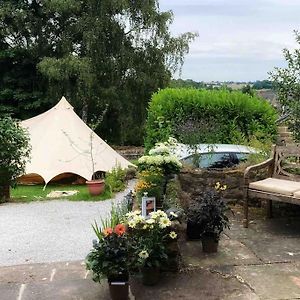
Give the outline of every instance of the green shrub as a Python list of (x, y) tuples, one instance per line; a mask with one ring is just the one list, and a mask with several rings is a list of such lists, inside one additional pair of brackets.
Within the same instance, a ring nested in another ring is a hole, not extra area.
[(138, 180), (135, 187), (136, 196), (138, 201), (141, 202), (141, 198), (142, 198), (145, 192), (146, 192), (149, 197), (155, 197), (157, 201), (158, 201), (162, 200), (163, 190), (165, 182), (165, 180), (162, 169), (151, 167), (147, 170), (144, 170), (138, 173)]
[(163, 201), (163, 209), (166, 210), (173, 208), (182, 209), (182, 207), (180, 201), (180, 193), (181, 189), (179, 180), (177, 179), (172, 179), (174, 180), (170, 180), (167, 184), (165, 197)]
[(126, 183), (126, 171), (124, 170), (119, 166), (115, 167), (117, 168), (112, 169), (112, 171), (107, 173), (105, 179), (106, 186), (107, 184), (112, 192), (119, 192), (125, 189)]
[(24, 173), (26, 164), (29, 158), (31, 149), (29, 142), (29, 136), (27, 131), (21, 127), (20, 123), (10, 117), (2, 117), (0, 120), (0, 137), (1, 141), (0, 146), (0, 202), (9, 200), (10, 196), (10, 192), (9, 187), (14, 186), (18, 177)]
[(199, 143), (228, 143), (245, 144), (254, 136), (261, 140), (268, 138), (273, 138), (276, 134), (276, 126), (275, 121), (277, 117), (276, 111), (267, 101), (238, 92), (231, 92), (224, 90), (169, 89), (161, 90), (153, 95), (149, 106), (146, 127), (146, 136), (145, 141), (146, 151), (154, 146), (156, 142), (165, 141), (171, 136), (175, 137), (178, 141), (186, 144), (193, 145)]

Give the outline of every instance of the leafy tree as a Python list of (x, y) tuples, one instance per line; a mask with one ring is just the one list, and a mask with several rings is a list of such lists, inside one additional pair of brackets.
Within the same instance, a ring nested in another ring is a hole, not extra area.
[(265, 89), (273, 89), (273, 85), (271, 81), (269, 80), (265, 80), (259, 81), (260, 80), (253, 82), (252, 88), (256, 90)]
[(0, 119), (0, 134), (1, 138), (0, 149), (0, 202), (8, 200), (10, 197), (9, 191), (9, 187), (14, 185), (16, 181), (17, 177), (23, 174), (25, 167), (27, 161), (30, 154), (29, 138), (27, 132), (22, 128), (18, 122), (14, 120), (10, 117), (4, 117)]
[(287, 63), (287, 68), (276, 68), (270, 75), (270, 76), (274, 83), (275, 89), (277, 90), (279, 102), (283, 105), (284, 110), (287, 110), (291, 115), (290, 127), (292, 130), (296, 139), (300, 141), (300, 130), (299, 132), (300, 124), (300, 34), (298, 31), (294, 31), (295, 33), (296, 40), (299, 45), (299, 49), (296, 49), (293, 51), (286, 49), (283, 50), (284, 57)]
[[(0, 5), (0, 40), (10, 52), (19, 48), (29, 57), (30, 67), (27, 73), (19, 69), (18, 76), (10, 73), (9, 60), (5, 55), (4, 65), (8, 68), (5, 82), (0, 87), (0, 98), (10, 79), (17, 80), (23, 75), (31, 84), (20, 87), (20, 93), (28, 95), (28, 106), (34, 105), (38, 108), (47, 108), (64, 94), (69, 98), (75, 108), (87, 122), (98, 117), (108, 104), (108, 109), (102, 127), (98, 129), (103, 137), (111, 142), (122, 144), (126, 143), (141, 144), (147, 105), (152, 93), (168, 85), (172, 74), (182, 65), (189, 43), (196, 35), (191, 33), (186, 33), (178, 37), (173, 37), (168, 29), (173, 19), (172, 11), (160, 12), (158, 0), (102, 0), (69, 0), (65, 1), (57, 0), (3, 0)], [(27, 101), (20, 99), (19, 94), (13, 94), (13, 87), (5, 100), (14, 106), (16, 102), (20, 107), (21, 112), (26, 105)], [(12, 69), (16, 73), (15, 63)]]
[(241, 90), (241, 91), (243, 94), (247, 94), (253, 97), (255, 94), (255, 92), (252, 87), (248, 84), (244, 86), (243, 87)]

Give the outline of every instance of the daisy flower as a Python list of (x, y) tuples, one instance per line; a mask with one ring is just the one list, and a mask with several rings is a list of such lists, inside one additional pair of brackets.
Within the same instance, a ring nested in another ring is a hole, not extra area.
[(140, 258), (145, 259), (147, 259), (149, 256), (148, 252), (145, 250), (142, 251), (138, 254)]
[(177, 236), (177, 234), (173, 231), (171, 231), (169, 235), (172, 239), (175, 239)]

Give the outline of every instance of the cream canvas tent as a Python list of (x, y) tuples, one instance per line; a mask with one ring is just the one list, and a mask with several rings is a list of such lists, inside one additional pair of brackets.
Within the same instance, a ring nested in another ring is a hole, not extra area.
[(53, 179), (68, 174), (72, 174), (79, 175), (88, 181), (92, 178), (93, 172), (100, 171), (106, 172), (111, 170), (118, 165), (122, 168), (126, 168), (131, 164), (114, 150), (88, 127), (78, 116), (74, 111), (73, 108), (63, 96), (58, 104), (46, 112), (22, 122), (21, 125), (29, 131), (32, 149), (31, 154), (31, 160), (26, 166), (26, 175), (22, 176), (21, 182), (44, 182), (46, 184)]

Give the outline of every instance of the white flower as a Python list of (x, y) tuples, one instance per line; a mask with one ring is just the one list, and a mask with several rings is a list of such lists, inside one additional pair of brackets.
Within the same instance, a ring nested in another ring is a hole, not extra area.
[(131, 228), (135, 228), (136, 226), (136, 222), (134, 220), (130, 220), (128, 223), (128, 226)]
[(133, 218), (134, 222), (137, 224), (143, 222), (145, 220), (143, 216), (139, 215), (135, 215)]
[(138, 254), (140, 258), (145, 259), (147, 259), (149, 256), (148, 252), (145, 250), (142, 251)]
[(150, 224), (154, 224), (155, 222), (155, 220), (151, 218), (145, 221), (147, 222), (145, 223)]
[(155, 220), (156, 219), (160, 216), (156, 213), (158, 212), (151, 212), (150, 215), (151, 218)]
[(159, 226), (161, 228), (165, 228), (171, 225), (171, 221), (166, 217), (162, 217), (161, 219), (160, 217)]
[(162, 217), (167, 218), (167, 215), (164, 211), (160, 210), (156, 210), (158, 211), (156, 212), (159, 217)]
[(174, 216), (172, 217), (176, 218), (179, 216), (177, 214), (172, 211), (170, 212), (170, 216)]
[(173, 231), (171, 231), (169, 235), (172, 239), (175, 239), (177, 236), (177, 234)]
[(133, 211), (133, 214), (136, 215), (140, 215), (141, 213), (141, 211), (140, 210), (137, 210)]
[(128, 212), (127, 214), (126, 212), (126, 217), (129, 219), (133, 217), (134, 215), (134, 213), (132, 212)]

